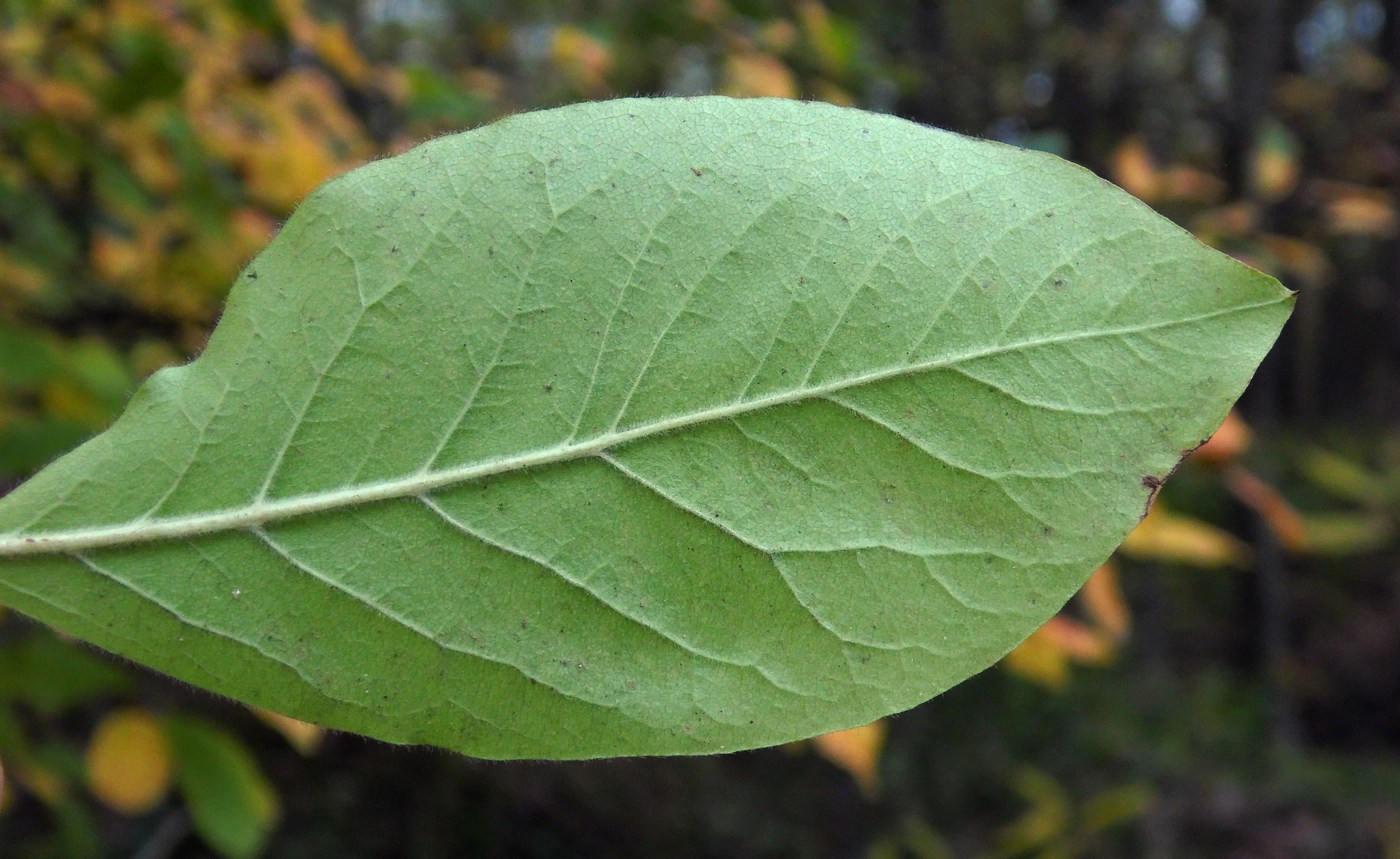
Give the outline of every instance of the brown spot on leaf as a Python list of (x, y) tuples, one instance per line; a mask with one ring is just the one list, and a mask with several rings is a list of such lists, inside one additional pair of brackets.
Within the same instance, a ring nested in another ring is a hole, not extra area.
[(1163, 483), (1163, 479), (1152, 475), (1144, 475), (1140, 481), (1141, 485), (1149, 489), (1149, 494), (1142, 513), (1140, 517), (1140, 521), (1146, 518), (1158, 494)]

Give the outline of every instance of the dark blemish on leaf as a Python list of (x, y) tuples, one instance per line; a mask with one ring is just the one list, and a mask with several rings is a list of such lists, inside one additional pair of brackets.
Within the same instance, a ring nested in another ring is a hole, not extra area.
[(697, 177), (702, 177), (704, 174), (702, 168), (692, 167), (690, 169), (693, 174)]
[(1054, 528), (1047, 526), (1042, 528), (1041, 532), (1041, 536), (1048, 539), (1054, 536)]
[(530, 628), (530, 623), (529, 619), (522, 619), (521, 624), (520, 622), (521, 629), (526, 629), (526, 630)]
[(1142, 486), (1149, 489), (1148, 497), (1142, 513), (1140, 517), (1140, 521), (1146, 518), (1150, 511), (1163, 483), (1163, 479), (1152, 475), (1144, 475), (1140, 481)]
[(543, 388), (546, 393), (551, 393), (554, 388), (552, 383), (544, 384)]
[(397, 244), (392, 246), (390, 250), (391, 254), (395, 254), (399, 252), (399, 247)]
[(246, 274), (247, 278), (251, 280), (258, 280), (258, 275), (254, 270), (249, 270)]
[(689, 724), (683, 724), (682, 727), (685, 733), (691, 733), (693, 730), (693, 726)]
[(1067, 282), (1066, 278), (1053, 278), (1053, 286), (1056, 288), (1062, 289), (1066, 286)]
[(1045, 217), (1048, 218), (1052, 218), (1055, 216), (1055, 212), (1052, 210), (1045, 212)]

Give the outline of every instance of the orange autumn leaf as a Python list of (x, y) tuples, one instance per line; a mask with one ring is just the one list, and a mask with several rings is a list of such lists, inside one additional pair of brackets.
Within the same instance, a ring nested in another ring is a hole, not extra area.
[(1362, 236), (1380, 239), (1394, 237), (1400, 230), (1400, 219), (1389, 196), (1383, 192), (1357, 187), (1340, 187), (1333, 198), (1326, 206), (1325, 212), (1329, 228), (1333, 233)]
[(1049, 641), (1067, 655), (1072, 661), (1094, 665), (1105, 664), (1111, 659), (1113, 652), (1113, 643), (1109, 638), (1098, 630), (1063, 615), (1057, 615), (1049, 620), (1040, 631)]
[(1223, 180), (1204, 171), (1187, 165), (1174, 165), (1162, 174), (1160, 193), (1163, 198), (1178, 202), (1201, 203), (1211, 203), (1219, 201), (1227, 193), (1227, 187)]
[(1137, 135), (1131, 135), (1114, 150), (1111, 160), (1110, 174), (1114, 182), (1133, 195), (1147, 202), (1155, 201), (1161, 193), (1163, 178), (1143, 139)]
[(124, 709), (108, 715), (99, 725), (87, 749), (85, 763), (88, 784), (94, 795), (107, 806), (121, 813), (132, 815), (144, 813), (159, 804), (169, 790), (172, 773), (170, 750), (164, 733), (154, 717), (144, 710)]
[(1131, 625), (1131, 616), (1118, 581), (1116, 567), (1109, 561), (1095, 571), (1088, 579), (1079, 596), (1086, 613), (1094, 625), (1114, 641), (1121, 641), (1126, 637)]
[(1213, 465), (1227, 465), (1238, 459), (1249, 446), (1252, 440), (1252, 432), (1249, 427), (1236, 411), (1232, 410), (1227, 415), (1223, 423), (1210, 438), (1192, 452), (1192, 456), (1195, 460)]
[(725, 64), (724, 81), (721, 90), (724, 94), (737, 97), (763, 97), (796, 98), (799, 92), (795, 78), (786, 65), (772, 55), (753, 53), (731, 55)]
[(1258, 513), (1264, 520), (1282, 545), (1290, 551), (1297, 552), (1305, 551), (1308, 547), (1307, 528), (1299, 514), (1277, 489), (1242, 467), (1237, 466), (1230, 469), (1227, 475), (1227, 486), (1238, 499)]
[(833, 764), (850, 774), (865, 794), (873, 796), (878, 790), (878, 763), (887, 735), (887, 724), (883, 719), (867, 725), (821, 735), (812, 739), (817, 752)]

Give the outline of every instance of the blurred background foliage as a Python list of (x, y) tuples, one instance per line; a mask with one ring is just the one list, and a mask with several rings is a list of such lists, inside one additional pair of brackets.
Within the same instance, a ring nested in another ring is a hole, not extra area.
[(429, 750), (392, 748), (213, 699), (0, 612), (0, 854), (6, 857), (691, 856), (1038, 857), (1400, 857), (1400, 216), (1400, 3), (1388, 0), (786, 0), (0, 0), (0, 493), (107, 424), (145, 375), (198, 353), (234, 276), (315, 185), (364, 161), (516, 111), (614, 95), (707, 93), (816, 99), (859, 106), (1062, 155), (1098, 171), (1216, 246), (1276, 275), (1301, 293), (1296, 316), (1236, 415), (1180, 469), (1145, 523), (1067, 608), (994, 670), (905, 715), (787, 748), (713, 758), (561, 764), (484, 764)]

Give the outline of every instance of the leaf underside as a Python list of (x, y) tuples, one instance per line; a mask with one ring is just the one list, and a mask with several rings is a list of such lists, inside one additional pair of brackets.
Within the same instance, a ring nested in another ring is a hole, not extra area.
[(0, 601), (91, 642), (216, 692), (333, 727), (498, 758), (703, 753), (767, 745), (870, 721), (921, 702), (991, 664), (1055, 612), (1136, 523), (1160, 480), (1221, 421), (1291, 312), (1291, 295), (1273, 280), (1209, 249), (1094, 175), (1055, 159), (858, 111), (816, 104), (707, 98), (613, 101), (518, 116), (369, 165), (321, 187), (241, 276), (203, 356), (152, 376), (114, 426), (0, 501)]

